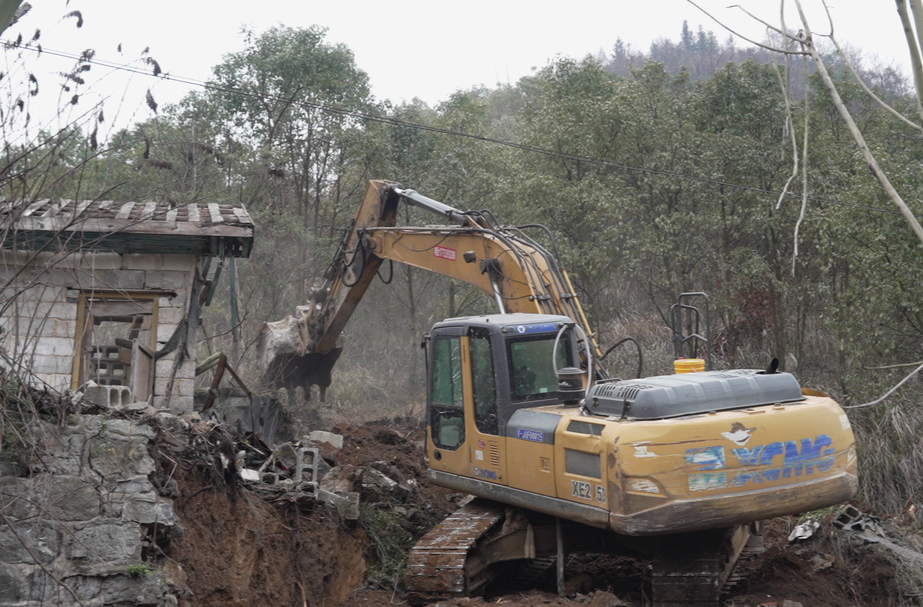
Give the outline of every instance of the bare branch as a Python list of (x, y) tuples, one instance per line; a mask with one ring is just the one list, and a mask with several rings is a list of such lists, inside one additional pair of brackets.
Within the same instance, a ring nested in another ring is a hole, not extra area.
[[(791, 274), (795, 275), (796, 264), (799, 252), (798, 253), (799, 236), (800, 228), (805, 218), (808, 198), (808, 154), (809, 132), (809, 103), (810, 95), (805, 93), (804, 100), (804, 127), (802, 151), (803, 157), (802, 182), (802, 203), (798, 219), (795, 226), (794, 233), (794, 242)], [(808, 58), (805, 54), (803, 57), (804, 67), (805, 89), (807, 92), (809, 73)], [(803, 42), (802, 48), (806, 47)]]
[(910, 54), (912, 70), (916, 92), (917, 112), (923, 120), (923, 101), (921, 101), (921, 90), (923, 90), (923, 60), (921, 60), (920, 47), (913, 31), (905, 0), (896, 0), (897, 9), (902, 23), (908, 48)]
[(885, 192), (898, 208), (922, 244), (923, 242), (923, 228), (912, 212), (895, 189), (870, 150), (862, 134), (842, 100), (813, 42), (810, 32), (810, 28), (803, 10), (800, 0), (794, 0), (805, 30), (804, 43), (814, 60), (818, 73), (821, 77), (839, 113), (846, 123), (870, 170)]
[[(731, 5), (726, 8), (737, 8), (756, 21), (764, 26), (768, 29), (786, 37), (791, 37), (787, 32), (784, 25), (784, 18), (782, 21), (782, 28), (780, 29), (765, 21), (739, 5)], [(784, 2), (780, 4), (780, 9), (784, 10)], [(789, 45), (785, 43), (786, 51)]]
[[(784, 55), (784, 78), (775, 61), (775, 56), (771, 54), (771, 62), (778, 78), (785, 102), (785, 129), (789, 134), (791, 140), (793, 164), (792, 171), (783, 188), (777, 201), (776, 210), (780, 209), (783, 199), (787, 196), (790, 185), (799, 172), (799, 166), (797, 142), (794, 128), (791, 104), (791, 92), (789, 84), (789, 77), (790, 71), (789, 67), (790, 55)], [(784, 14), (784, 3), (780, 3), (780, 19), (782, 30), (786, 30)], [(783, 43), (788, 47), (787, 37)]]
[[(801, 55), (806, 53), (799, 51), (790, 51), (785, 49), (781, 49), (757, 42), (737, 32), (726, 25), (697, 4), (692, 0), (686, 0), (691, 4), (723, 28), (734, 35), (756, 46), (770, 51), (784, 54)], [(774, 29), (775, 28), (767, 24), (767, 27)]]
[(823, 5), (831, 25), (831, 32), (829, 36), (837, 51), (856, 80), (863, 90), (884, 109), (909, 126), (923, 133), (923, 128), (918, 124), (911, 121), (878, 97), (865, 83), (843, 50), (839, 45), (833, 33), (833, 23), (826, 0), (824, 0)]
[(920, 371), (923, 370), (923, 364), (921, 364), (914, 369), (914, 370), (882, 396), (880, 398), (873, 401), (857, 405), (848, 406), (842, 407), (845, 409), (850, 409), (861, 408), (876, 405), (883, 401), (892, 394), (905, 383)]
[(923, 360), (910, 363), (900, 363), (891, 365), (877, 366), (864, 366), (863, 368), (867, 370), (884, 370), (898, 368), (912, 367), (917, 366), (923, 364)]

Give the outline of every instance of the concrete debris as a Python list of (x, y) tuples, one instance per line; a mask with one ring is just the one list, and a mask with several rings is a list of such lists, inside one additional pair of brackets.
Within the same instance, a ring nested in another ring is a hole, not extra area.
[(813, 536), (820, 527), (820, 523), (815, 520), (808, 520), (796, 526), (788, 536), (788, 542), (793, 543), (806, 540)]
[[(283, 443), (274, 450), (269, 450), (267, 446), (251, 433), (247, 440), (239, 444), (245, 448), (237, 452), (235, 459), (235, 468), (243, 481), (269, 487), (298, 492), (311, 496), (316, 494), (321, 458), (318, 448), (305, 446), (306, 440), (293, 443)], [(226, 458), (222, 455), (222, 463), (227, 467)]]
[(309, 433), (307, 438), (314, 443), (325, 443), (337, 450), (342, 450), (344, 442), (344, 438), (342, 435), (324, 431), (313, 431)]
[(399, 484), (381, 472), (373, 468), (369, 468), (364, 471), (362, 478), (362, 482), (364, 487), (375, 486), (386, 492), (395, 492)]
[(320, 481), (320, 489), (333, 493), (344, 494), (355, 491), (357, 487), (357, 471), (355, 467), (349, 464), (333, 467)]
[(330, 492), (322, 489), (318, 489), (318, 498), (323, 502), (335, 507), (342, 517), (348, 521), (357, 521), (359, 518), (359, 509), (360, 497), (358, 492), (347, 492), (344, 494)]
[(852, 531), (861, 531), (879, 534), (879, 525), (880, 519), (872, 515), (868, 515), (863, 513), (853, 506), (846, 506), (835, 518), (832, 524), (837, 528)]
[(241, 477), (244, 481), (253, 482), (260, 482), (260, 473), (256, 470), (248, 469), (244, 469), (240, 469), (239, 472)]

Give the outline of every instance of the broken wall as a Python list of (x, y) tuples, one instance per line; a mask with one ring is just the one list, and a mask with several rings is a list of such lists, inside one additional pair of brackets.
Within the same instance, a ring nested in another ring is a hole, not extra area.
[[(157, 342), (161, 347), (180, 326), (189, 308), (189, 297), (197, 259), (194, 255), (87, 253), (43, 253), (0, 251), (0, 352), (17, 365), (17, 372), (62, 392), (70, 388), (74, 371), (75, 344), (77, 340), (78, 299), (81, 293), (96, 290), (120, 292), (129, 291), (154, 291), (173, 292), (175, 296), (157, 296), (158, 310)], [(177, 349), (157, 360), (154, 373), (154, 407), (169, 407), (174, 413), (192, 412), (193, 405), (196, 339), (193, 327), (186, 343), (187, 359), (177, 368), (170, 399), (165, 398), (174, 370)]]

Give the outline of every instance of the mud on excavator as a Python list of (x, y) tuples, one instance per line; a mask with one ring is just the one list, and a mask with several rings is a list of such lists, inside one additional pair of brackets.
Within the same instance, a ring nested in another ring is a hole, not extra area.
[[(281, 387), (307, 383), (328, 387), (332, 367), (341, 349), (343, 328), (385, 258), (473, 283), (494, 297), (500, 313), (449, 319), (436, 324), (426, 336), (427, 366), (426, 455), (430, 482), (478, 496), (423, 537), (410, 553), (406, 584), (411, 603), (481, 593), (499, 576), (508, 584), (525, 584), (556, 563), (561, 588), (565, 554), (577, 553), (628, 555), (652, 559), (653, 605), (717, 605), (742, 551), (759, 544), (762, 520), (819, 509), (850, 499), (857, 489), (855, 442), (846, 413), (826, 394), (802, 388), (792, 375), (770, 369), (708, 371), (622, 380), (608, 377), (599, 363), (600, 350), (560, 260), (519, 228), (501, 226), (489, 212), (458, 210), (388, 181), (372, 181), (318, 293), (295, 317), (265, 325), (257, 350), (267, 382)], [(402, 201), (438, 213), (449, 226), (396, 227), (397, 208)]]

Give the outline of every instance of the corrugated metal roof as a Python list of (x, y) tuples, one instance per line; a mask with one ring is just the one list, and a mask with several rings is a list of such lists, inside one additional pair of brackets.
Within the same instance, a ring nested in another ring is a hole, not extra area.
[(129, 202), (57, 200), (43, 199), (34, 201), (0, 201), (0, 228), (3, 232), (2, 247), (8, 249), (33, 249), (45, 247), (55, 250), (63, 249), (125, 253), (192, 253), (217, 255), (223, 251), (228, 256), (249, 257), (253, 242), (254, 225), (244, 207), (214, 203), (173, 206), (164, 202)]

